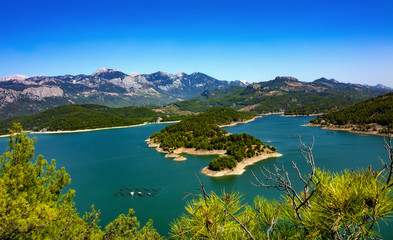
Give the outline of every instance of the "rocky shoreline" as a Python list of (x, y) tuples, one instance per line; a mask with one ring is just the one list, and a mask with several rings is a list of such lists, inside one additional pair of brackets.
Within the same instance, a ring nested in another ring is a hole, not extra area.
[(216, 155), (221, 156), (225, 155), (226, 151), (227, 150), (197, 150), (194, 148), (179, 148), (172, 151), (171, 152), (163, 150), (160, 146), (160, 144), (154, 142), (149, 138), (145, 140), (147, 143), (148, 147), (153, 148), (157, 151), (162, 153), (166, 153), (165, 157), (168, 158), (173, 158), (174, 161), (185, 161), (187, 158), (181, 155), (183, 153), (190, 155)]
[(320, 127), (326, 130), (343, 131), (356, 134), (364, 135), (383, 136), (388, 136), (388, 134), (386, 133), (379, 133), (379, 131), (377, 130), (367, 131), (353, 130), (353, 127), (344, 127), (337, 125), (327, 126), (325, 125), (308, 123), (303, 126)]
[[(232, 175), (240, 175), (245, 172), (245, 168), (250, 165), (254, 164), (257, 162), (270, 158), (280, 157), (283, 155), (274, 151), (269, 153), (264, 153), (260, 155), (250, 158), (246, 158), (241, 161), (237, 165), (234, 169), (227, 169), (220, 171), (215, 171), (209, 170), (207, 166), (201, 170), (201, 173), (207, 176), (214, 177), (218, 177)], [(155, 148), (155, 150), (162, 153), (166, 153), (165, 158), (173, 158), (174, 161), (185, 161), (187, 158), (181, 155), (183, 153), (191, 155), (211, 155), (226, 156), (226, 150), (197, 150), (194, 148), (180, 148), (176, 149), (172, 152), (166, 151), (161, 148), (159, 143), (155, 143), (151, 138), (146, 139), (148, 147)]]
[[(69, 130), (48, 131), (24, 131), (24, 132), (32, 134), (56, 134), (75, 133), (85, 132), (96, 131), (114, 129), (127, 128), (143, 126), (149, 124), (157, 124), (176, 123), (180, 121), (166, 121), (164, 122), (157, 122), (159, 123), (151, 122), (147, 122), (140, 124), (129, 125), (123, 126), (109, 127), (97, 128), (89, 129)], [(2, 137), (9, 137), (9, 134), (3, 134), (5, 135), (0, 135), (0, 139)]]
[(281, 157), (283, 155), (282, 154), (275, 152), (271, 152), (273, 153), (264, 153), (260, 155), (250, 158), (246, 158), (239, 162), (235, 168), (231, 169), (225, 169), (221, 171), (214, 171), (210, 170), (206, 167), (202, 169), (201, 173), (207, 176), (214, 177), (219, 177), (233, 175), (240, 175), (244, 173), (247, 166), (252, 165), (258, 162), (266, 159), (271, 158)]

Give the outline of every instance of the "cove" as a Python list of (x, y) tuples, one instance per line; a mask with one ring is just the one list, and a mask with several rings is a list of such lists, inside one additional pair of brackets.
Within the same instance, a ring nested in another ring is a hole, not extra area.
[[(208, 191), (214, 190), (219, 193), (225, 189), (226, 192), (238, 191), (243, 194), (244, 203), (252, 203), (255, 196), (260, 195), (270, 199), (280, 199), (281, 192), (274, 189), (256, 188), (249, 182), (253, 180), (251, 170), (258, 174), (260, 167), (272, 168), (273, 164), (284, 164), (290, 175), (299, 188), (299, 183), (295, 181), (296, 172), (291, 168), (291, 161), (295, 161), (302, 170), (307, 171), (307, 166), (303, 160), (297, 148), (300, 135), (306, 144), (311, 144), (313, 136), (315, 138), (314, 155), (317, 167), (335, 171), (365, 168), (371, 165), (374, 170), (382, 167), (378, 158), (387, 159), (387, 155), (382, 145), (384, 138), (377, 136), (366, 136), (349, 133), (302, 126), (313, 117), (285, 117), (278, 115), (268, 115), (249, 123), (225, 128), (230, 133), (248, 133), (277, 148), (277, 152), (282, 153), (282, 157), (265, 160), (246, 168), (244, 175), (213, 178), (200, 174), (201, 169), (206, 166), (214, 156), (187, 156), (187, 160), (183, 162), (176, 162), (146, 146), (145, 140), (153, 133), (162, 129), (168, 124), (152, 124), (128, 128), (76, 133), (52, 134), (30, 134), (31, 137), (37, 137), (36, 154), (44, 155), (47, 160), (56, 159), (57, 168), (64, 167), (71, 176), (72, 182), (70, 187), (76, 190), (75, 202), (80, 215), (89, 210), (92, 204), (101, 211), (101, 226), (105, 226), (109, 222), (113, 220), (120, 214), (126, 214), (129, 208), (133, 208), (139, 221), (143, 224), (149, 219), (153, 219), (155, 228), (163, 235), (167, 235), (169, 228), (169, 223), (180, 216), (184, 211), (184, 207), (189, 199), (184, 199), (187, 192), (198, 193), (199, 185), (193, 174), (196, 173), (203, 182)], [(158, 196), (150, 197), (138, 197), (116, 196), (120, 189), (127, 188), (143, 187), (162, 188)], [(382, 222), (383, 233), (385, 240), (393, 237), (393, 230), (389, 230)], [(0, 149), (4, 151), (8, 143), (8, 138), (0, 138)]]

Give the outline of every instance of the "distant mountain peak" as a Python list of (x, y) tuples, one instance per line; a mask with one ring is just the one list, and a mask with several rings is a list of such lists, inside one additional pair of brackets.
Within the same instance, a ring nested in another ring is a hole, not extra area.
[(167, 72), (159, 71), (152, 73), (153, 74), (159, 75), (170, 76), (168, 77), (172, 76), (172, 74)]
[(92, 76), (101, 75), (99, 74), (105, 73), (109, 73), (122, 72), (116, 69), (102, 68), (100, 69), (99, 69), (94, 72), (93, 72)]
[(140, 73), (134, 72), (133, 72), (129, 74), (129, 76), (134, 77), (140, 75)]
[(380, 89), (393, 90), (393, 88), (391, 88), (382, 84), (378, 84), (374, 87)]
[(102, 68), (100, 69), (95, 71), (91, 76), (93, 77), (104, 78), (108, 79), (121, 78), (125, 76), (127, 76), (128, 75), (116, 69)]
[(14, 74), (16, 75), (8, 76), (0, 78), (0, 81), (18, 80), (24, 80), (30, 77), (24, 75)]

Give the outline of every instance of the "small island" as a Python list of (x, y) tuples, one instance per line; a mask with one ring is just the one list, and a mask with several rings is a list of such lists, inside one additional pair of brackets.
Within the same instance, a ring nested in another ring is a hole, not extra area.
[(361, 102), (350, 107), (345, 108), (341, 110), (328, 113), (311, 120), (309, 126), (319, 126), (329, 130), (333, 130), (346, 131), (358, 134), (377, 135), (386, 136), (393, 133), (393, 92), (387, 94), (372, 98)]
[(282, 155), (276, 152), (276, 148), (265, 144), (257, 138), (247, 134), (230, 134), (219, 126), (237, 123), (245, 123), (256, 118), (251, 112), (239, 112), (232, 109), (224, 108), (215, 108), (205, 113), (189, 117), (176, 124), (167, 126), (159, 132), (154, 133), (146, 140), (149, 147), (153, 147), (160, 152), (166, 153), (165, 157), (172, 158), (176, 161), (182, 161), (186, 160), (184, 156), (180, 155), (182, 153), (193, 155), (218, 155), (202, 171), (203, 174), (214, 177), (230, 175), (239, 175), (243, 173), (245, 167), (259, 161), (272, 157), (278, 157)]

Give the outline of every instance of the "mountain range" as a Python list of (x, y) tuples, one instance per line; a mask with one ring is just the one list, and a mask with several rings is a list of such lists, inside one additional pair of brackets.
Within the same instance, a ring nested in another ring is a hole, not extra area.
[(247, 86), (247, 82), (241, 81), (228, 81), (218, 80), (205, 74), (197, 72), (188, 75), (182, 72), (174, 74), (159, 71), (151, 74), (126, 74), (118, 70), (104, 68), (96, 71), (90, 75), (81, 74), (75, 76), (71, 75), (57, 76), (38, 76), (28, 77), (21, 75), (0, 78), (0, 119), (31, 114), (35, 113), (54, 107), (67, 104), (83, 104), (87, 103), (100, 104), (112, 107), (151, 105), (159, 106), (183, 100), (191, 99), (200, 95), (203, 91), (208, 90), (226, 88), (233, 86)]
[(199, 96), (193, 99), (180, 102), (173, 104), (182, 111), (186, 111), (203, 112), (212, 107), (229, 107), (238, 110), (249, 111), (253, 111), (257, 113), (282, 112), (289, 115), (306, 115), (319, 113), (323, 113), (344, 108), (352, 105), (366, 99), (390, 92), (392, 89), (381, 85), (373, 86), (338, 82), (337, 80), (333, 79), (320, 78), (312, 82), (302, 82), (293, 77), (278, 77), (269, 81), (257, 83), (253, 83), (244, 88), (240, 87), (233, 87), (226, 89), (206, 90)]
[(139, 106), (145, 105), (166, 106), (161, 112), (165, 112), (169, 105), (181, 111), (204, 112), (213, 107), (229, 107), (237, 110), (252, 111), (257, 113), (276, 112), (283, 112), (294, 115), (306, 115), (316, 113), (324, 113), (350, 106), (363, 100), (390, 92), (391, 88), (379, 84), (374, 86), (346, 83), (342, 83), (334, 79), (321, 78), (311, 82), (303, 82), (293, 77), (278, 77), (269, 81), (249, 84), (243, 81), (227, 81), (219, 80), (199, 72), (188, 74), (182, 72), (174, 74), (159, 71), (151, 74), (126, 74), (118, 70), (104, 68), (96, 71), (92, 75), (37, 76), (29, 77), (21, 75), (0, 78), (0, 120), (12, 117), (33, 114), (54, 107), (71, 104), (100, 104), (110, 107)]

